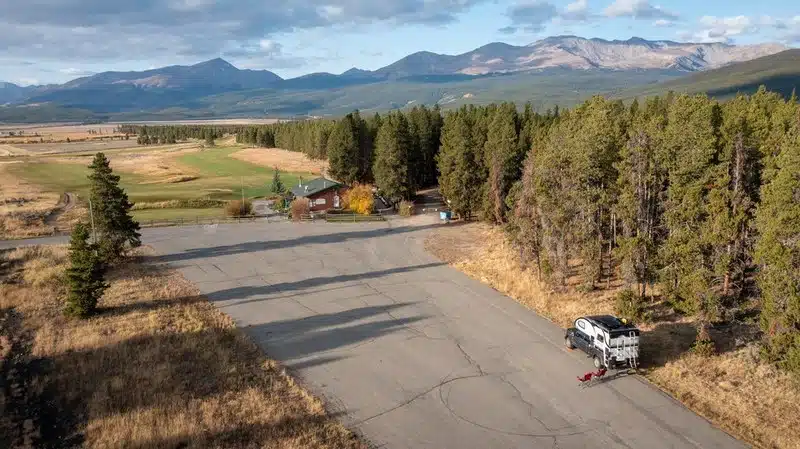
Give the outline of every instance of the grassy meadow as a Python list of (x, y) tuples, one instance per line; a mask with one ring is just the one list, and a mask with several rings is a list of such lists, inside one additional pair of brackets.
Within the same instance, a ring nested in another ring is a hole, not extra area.
[[(189, 200), (202, 199), (225, 200), (239, 199), (243, 195), (249, 199), (270, 195), (274, 168), (242, 160), (232, 156), (243, 149), (235, 145), (209, 148), (166, 147), (154, 150), (144, 147), (135, 150), (108, 154), (113, 169), (121, 178), (120, 183), (133, 203), (152, 203), (175, 200)], [(19, 163), (9, 164), (5, 167), (6, 172), (21, 183), (34, 185), (43, 191), (58, 194), (69, 192), (77, 194), (79, 198), (86, 198), (89, 190), (88, 166), (92, 158), (91, 153), (59, 157), (30, 157)], [(219, 217), (223, 215), (222, 208), (167, 208), (160, 207), (134, 211), (134, 216), (141, 221), (186, 219)], [(311, 180), (315, 175), (311, 173), (282, 172), (281, 177), (285, 187), (296, 184), (300, 177)]]

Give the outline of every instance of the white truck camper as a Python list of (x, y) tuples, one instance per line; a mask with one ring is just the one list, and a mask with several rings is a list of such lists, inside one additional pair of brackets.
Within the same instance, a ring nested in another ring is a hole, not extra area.
[(574, 327), (567, 329), (565, 337), (565, 344), (568, 349), (580, 349), (592, 357), (596, 368), (619, 368), (624, 367), (637, 368), (639, 360), (639, 348), (640, 330), (625, 320), (609, 315), (579, 317), (575, 320)]

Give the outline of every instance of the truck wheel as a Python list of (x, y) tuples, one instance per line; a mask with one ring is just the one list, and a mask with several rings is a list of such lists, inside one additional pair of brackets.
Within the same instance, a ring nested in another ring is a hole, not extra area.
[(599, 369), (603, 367), (602, 361), (596, 356), (594, 356), (593, 359), (593, 363), (595, 367), (595, 368)]
[(565, 339), (565, 346), (569, 349), (571, 350), (575, 348), (569, 336), (566, 336)]

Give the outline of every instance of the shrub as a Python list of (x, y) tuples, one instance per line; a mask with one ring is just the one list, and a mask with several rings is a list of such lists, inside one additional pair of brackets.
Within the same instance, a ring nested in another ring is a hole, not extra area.
[(403, 216), (408, 217), (413, 215), (414, 211), (414, 203), (411, 201), (404, 200), (400, 202), (399, 207), (399, 212), (401, 216)]
[(227, 216), (233, 217), (237, 217), (248, 216), (252, 214), (252, 202), (248, 200), (235, 200), (228, 203), (225, 207), (225, 212)]
[(290, 207), (290, 211), (292, 220), (298, 221), (305, 215), (310, 215), (310, 206), (308, 200), (305, 198), (296, 198), (291, 202)]
[(715, 352), (715, 345), (708, 332), (706, 324), (701, 322), (699, 326), (698, 335), (692, 347), (693, 352), (701, 356), (707, 357), (712, 356)]
[(374, 198), (371, 185), (363, 184), (356, 184), (346, 192), (344, 199), (345, 208), (349, 209), (355, 213), (364, 215), (368, 215), (372, 213), (374, 206)]
[(632, 289), (626, 289), (621, 291), (616, 295), (615, 306), (615, 313), (620, 317), (636, 321), (647, 321), (648, 315), (640, 297)]

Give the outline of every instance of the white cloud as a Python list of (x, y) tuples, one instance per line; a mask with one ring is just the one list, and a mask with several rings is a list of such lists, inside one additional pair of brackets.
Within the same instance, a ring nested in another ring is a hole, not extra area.
[(38, 79), (34, 78), (19, 78), (11, 81), (14, 83), (20, 86), (24, 86), (39, 85), (40, 83)]
[(87, 76), (92, 75), (95, 73), (94, 72), (81, 69), (73, 68), (64, 68), (59, 70), (60, 73), (71, 76)]
[(282, 52), (282, 45), (274, 40), (266, 39), (261, 39), (259, 42), (259, 47), (261, 51), (269, 55), (280, 55)]
[(519, 3), (510, 7), (507, 13), (512, 22), (513, 27), (522, 27), (525, 31), (534, 33), (542, 31), (546, 25), (558, 16), (558, 11), (554, 5), (546, 1), (536, 0), (532, 2)]
[(679, 15), (665, 10), (660, 5), (652, 5), (646, 0), (616, 0), (604, 10), (607, 17), (631, 17), (635, 19), (677, 19)]
[(587, 0), (576, 0), (575, 2), (568, 4), (564, 10), (559, 17), (569, 20), (573, 20), (584, 21), (588, 19), (590, 15), (589, 13), (588, 4)]
[(653, 26), (658, 27), (671, 27), (675, 25), (675, 22), (671, 20), (663, 19), (659, 19), (653, 22)]
[(333, 20), (339, 17), (344, 13), (344, 9), (340, 6), (334, 5), (325, 5), (318, 8), (318, 13), (323, 17), (329, 20)]
[(700, 18), (700, 23), (703, 28), (703, 33), (712, 39), (718, 38), (722, 40), (726, 40), (734, 36), (758, 32), (759, 28), (754, 19), (741, 15), (733, 17), (724, 17), (704, 16)]
[(684, 38), (701, 42), (729, 42), (737, 37), (767, 33), (775, 39), (788, 43), (795, 43), (800, 42), (800, 16), (783, 19), (765, 15), (754, 17), (740, 15), (726, 17), (704, 16), (699, 19), (699, 27), (694, 31), (681, 34)]

